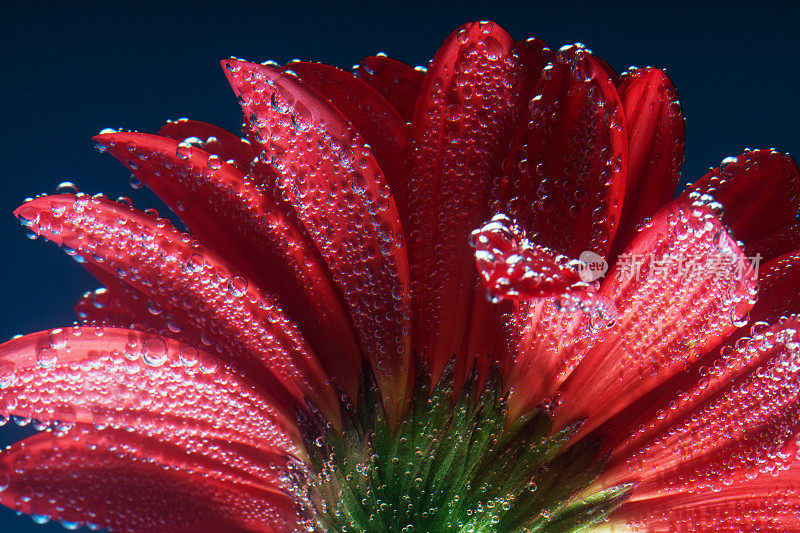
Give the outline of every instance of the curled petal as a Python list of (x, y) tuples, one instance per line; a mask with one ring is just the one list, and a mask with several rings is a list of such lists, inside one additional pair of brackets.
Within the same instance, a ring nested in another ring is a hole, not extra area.
[(515, 302), (514, 310), (507, 315), (505, 328), (513, 355), (513, 364), (505, 365), (506, 385), (511, 392), (509, 418), (513, 420), (554, 392), (580, 361), (583, 352), (578, 347), (583, 336), (590, 337), (614, 321), (616, 314), (613, 303), (597, 293), (597, 284), (589, 283), (591, 273), (581, 261), (574, 261), (528, 242), (522, 231), (503, 215), (496, 215), (490, 222), (471, 234), (470, 242), (474, 245), (477, 267), (486, 287), (487, 296), (494, 301), (509, 299)]
[(542, 247), (523, 241), (524, 235), (503, 215), (496, 215), (491, 221), (470, 234), (470, 243), (475, 249), (475, 258), (478, 271), (487, 289), (488, 297), (496, 301), (503, 299), (532, 299), (553, 296), (569, 291), (586, 288), (576, 268), (571, 268), (564, 256), (556, 256), (553, 252)]

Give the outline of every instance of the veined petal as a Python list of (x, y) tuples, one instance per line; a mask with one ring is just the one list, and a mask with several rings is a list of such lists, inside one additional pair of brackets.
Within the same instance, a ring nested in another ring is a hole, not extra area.
[(475, 271), (467, 240), (469, 233), (487, 218), (490, 182), (499, 165), (499, 155), (513, 120), (518, 96), (515, 87), (518, 63), (513, 54), (514, 42), (504, 30), (490, 22), (466, 24), (450, 35), (435, 56), (423, 82), (412, 125), (412, 145), (410, 176), (410, 257), (414, 287), (415, 349), (430, 361), (431, 383), (436, 383), (447, 361), (464, 348), (462, 344), (470, 322)]
[(369, 146), (390, 188), (400, 214), (405, 222), (408, 215), (407, 199), (408, 195), (407, 186), (408, 173), (406, 166), (408, 139), (408, 126), (395, 109), (377, 90), (351, 73), (322, 63), (300, 62), (293, 62), (286, 65), (283, 69), (296, 73), (303, 84), (315, 90), (337, 108), (355, 128)]
[(128, 429), (166, 441), (183, 436), (199, 436), (245, 445), (266, 451), (280, 451), (301, 456), (295, 425), (265, 399), (259, 384), (241, 375), (232, 373), (210, 354), (171, 339), (144, 332), (107, 327), (73, 327), (39, 332), (10, 340), (0, 346), (0, 412), (52, 424), (56, 430), (65, 431), (77, 424)]
[(294, 530), (299, 520), (290, 497), (282, 492), (249, 486), (205, 476), (201, 467), (190, 463), (177, 468), (170, 453), (161, 448), (130, 448), (123, 445), (108, 447), (102, 438), (90, 436), (83, 438), (59, 437), (49, 433), (41, 433), (13, 445), (0, 454), (0, 501), (12, 509), (46, 519), (59, 520), (66, 524), (83, 525), (133, 532), (209, 531), (213, 530), (283, 532)]
[(751, 341), (751, 336), (761, 332), (771, 324), (777, 323), (783, 318), (800, 312), (800, 252), (795, 252), (772, 260), (758, 267), (758, 298), (749, 314), (749, 322), (733, 332), (720, 347), (691, 362), (688, 368), (665, 381), (599, 427), (595, 432), (603, 436), (605, 450), (613, 450), (612, 464), (626, 457), (654, 435), (659, 434), (678, 420), (697, 409), (749, 367), (759, 362), (759, 358), (752, 358), (733, 365), (732, 353)]
[(370, 150), (363, 139), (335, 108), (292, 76), (273, 68), (235, 60), (224, 61), (225, 72), (238, 97), (249, 124), (262, 149), (260, 159), (270, 162), (278, 175), (278, 192), (290, 203), (324, 259), (347, 305), (362, 349), (376, 374), (390, 418), (395, 422), (405, 407), (410, 363), (410, 301), (408, 264), (399, 216), (392, 195)]
[(183, 118), (178, 120), (167, 122), (158, 132), (159, 136), (175, 140), (182, 143), (200, 147), (207, 153), (217, 155), (221, 160), (233, 165), (243, 173), (247, 173), (257, 154), (250, 142), (235, 134), (211, 124)]
[(506, 319), (505, 329), (513, 362), (504, 367), (504, 382), (509, 390), (509, 419), (514, 420), (538, 405), (552, 408), (555, 404), (551, 399), (561, 385), (580, 363), (590, 347), (596, 342), (596, 337), (603, 334), (602, 329), (612, 311), (603, 300), (591, 302), (592, 293), (586, 293), (584, 301), (576, 300), (584, 306), (578, 306), (574, 300), (567, 299), (572, 305), (566, 304), (558, 297), (541, 298), (530, 302), (519, 302)]
[(156, 447), (172, 456), (170, 463), (176, 465), (180, 455), (191, 452), (194, 464), (206, 475), (258, 486), (279, 486), (288, 456), (303, 455), (297, 446), (300, 440), (293, 420), (284, 418), (262, 398), (257, 386), (242, 376), (233, 375), (208, 354), (191, 346), (151, 333), (103, 327), (57, 329), (23, 337), (0, 346), (0, 365), (3, 369), (0, 408), (4, 416), (13, 415), (51, 425), (59, 433), (68, 432), (72, 436), (101, 429), (107, 442), (126, 449), (143, 448), (155, 459), (151, 449)]
[(617, 88), (625, 116), (628, 150), (628, 164), (625, 196), (615, 248), (619, 250), (623, 249), (635, 232), (635, 226), (654, 214), (674, 198), (680, 177), (684, 148), (685, 128), (677, 93), (671, 81), (663, 71), (652, 67), (647, 67), (628, 74)]
[(691, 193), (708, 194), (725, 207), (721, 218), (726, 225), (730, 226), (737, 239), (747, 242), (777, 228), (795, 222), (800, 204), (800, 176), (797, 165), (791, 157), (773, 150), (755, 150), (746, 152), (735, 157), (725, 159), (719, 167), (712, 170), (702, 178), (694, 183), (683, 195), (687, 196)]
[[(657, 387), (601, 426), (596, 432), (604, 434), (606, 450), (614, 450), (613, 462), (619, 462), (648, 440), (700, 406), (750, 366), (757, 363), (758, 359), (750, 359), (743, 365), (732, 365), (725, 362), (730, 360), (732, 351), (750, 342), (752, 335), (788, 316), (800, 313), (800, 300), (797, 296), (800, 285), (800, 252), (795, 251), (767, 261), (752, 252), (749, 258), (755, 264), (758, 275), (758, 298), (749, 314), (750, 321), (727, 338), (724, 345), (698, 359), (686, 370), (677, 374)], [(771, 249), (778, 250), (790, 247), (792, 240)], [(721, 367), (727, 368), (726, 372), (718, 373)]]
[(735, 533), (750, 531), (781, 533), (798, 531), (797, 517), (800, 512), (800, 468), (796, 466), (775, 475), (765, 475), (746, 482), (722, 488), (717, 491), (695, 491), (631, 500), (622, 505), (612, 516), (608, 531), (684, 532), (695, 531), (709, 531)]
[(527, 108), (517, 123), (507, 159), (504, 164), (497, 209), (511, 217), (526, 230), (531, 241), (575, 258), (583, 251), (590, 250), (604, 257), (608, 252), (618, 224), (625, 192), (628, 152), (623, 109), (617, 92), (607, 73), (587, 49), (575, 46), (561, 48), (554, 62), (545, 66), (540, 81), (530, 94), (523, 95)]
[(350, 396), (356, 398), (360, 375), (361, 355), (346, 312), (327, 270), (318, 257), (314, 248), (276, 204), (252, 182), (232, 166), (196, 147), (158, 136), (136, 133), (116, 133), (95, 136), (97, 143), (121, 161), (145, 184), (154, 190), (179, 216), (194, 236), (223, 257), (260, 287), (276, 295), (290, 317), (300, 328), (329, 373)]
[(654, 421), (657, 432), (642, 431), (644, 439), (637, 439), (620, 454), (602, 478), (607, 483), (634, 475), (640, 481), (634, 493), (640, 497), (695, 490), (718, 490), (724, 486), (760, 475), (784, 470), (800, 457), (800, 386), (796, 383), (800, 364), (800, 322), (794, 317), (741, 340), (710, 367), (702, 378), (675, 399), (674, 411), (679, 416), (670, 416), (672, 423), (664, 424)]
[(679, 199), (662, 209), (637, 235), (603, 282), (599, 293), (613, 301), (620, 317), (587, 347), (582, 361), (561, 388), (561, 406), (556, 414), (556, 426), (561, 427), (574, 419), (589, 417), (580, 434), (586, 433), (683, 369), (688, 364), (711, 349), (746, 322), (756, 291), (756, 275), (749, 262), (710, 208), (700, 202), (690, 202)]
[(80, 255), (84, 260), (113, 275), (147, 296), (163, 309), (172, 309), (175, 319), (201, 329), (214, 343), (214, 352), (232, 363), (256, 372), (268, 387), (274, 387), (276, 401), (287, 407), (287, 399), (278, 392), (283, 388), (302, 407), (308, 397), (333, 420), (337, 420), (338, 399), (327, 381), (327, 376), (294, 324), (286, 317), (281, 308), (245, 278), (235, 273), (219, 258), (186, 235), (179, 232), (166, 221), (103, 198), (91, 198), (85, 195), (62, 195), (37, 198), (23, 205), (14, 212), (31, 230)]
[(365, 81), (378, 91), (387, 101), (393, 105), (404, 121), (411, 122), (418, 95), (424, 78), (424, 70), (417, 69), (402, 62), (385, 56), (372, 56), (363, 58), (359, 65), (355, 69), (356, 75)]

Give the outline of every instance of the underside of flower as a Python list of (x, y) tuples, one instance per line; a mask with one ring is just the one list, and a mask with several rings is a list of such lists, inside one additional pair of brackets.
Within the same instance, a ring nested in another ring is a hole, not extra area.
[(649, 67), (620, 75), (580, 43), (554, 51), (536, 38), (517, 41), (491, 21), (464, 24), (448, 37), (425, 71), (382, 56), (365, 58), (354, 74), (321, 63), (259, 64), (231, 58), (221, 63), (245, 115), (243, 136), (188, 118), (168, 123), (156, 134), (104, 130), (94, 140), (170, 206), (187, 231), (152, 210), (67, 188), (25, 201), (14, 213), (31, 234), (52, 241), (89, 270), (103, 285), (76, 304), (80, 324), (20, 336), (0, 345), (0, 414), (46, 430), (0, 452), (0, 504), (37, 517), (130, 532), (455, 532), (580, 531), (595, 527), (649, 531), (799, 531), (800, 489), (800, 173), (793, 159), (774, 150), (753, 150), (725, 160), (676, 199), (685, 132), (676, 91), (663, 71)]
[(623, 484), (593, 493), (584, 491), (604, 469), (607, 458), (599, 454), (601, 439), (584, 440), (576, 444), (569, 443), (583, 422), (579, 421), (553, 433), (552, 416), (544, 409), (534, 409), (507, 427), (507, 412), (499, 378), (494, 371), (483, 384), (474, 372), (461, 391), (453, 392), (451, 371), (447, 371), (433, 391), (426, 386), (416, 387), (414, 404), (395, 432), (391, 432), (375, 386), (367, 386), (358, 407), (349, 406), (345, 431), (316, 431), (311, 424), (302, 424), (312, 465), (303, 495), (326, 531), (359, 532), (481, 532), (544, 531), (559, 532), (582, 531), (603, 520), (627, 498), (633, 485)]

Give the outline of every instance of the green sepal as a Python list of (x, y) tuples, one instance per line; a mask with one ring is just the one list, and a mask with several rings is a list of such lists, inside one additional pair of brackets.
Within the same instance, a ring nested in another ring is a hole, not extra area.
[(603, 520), (626, 498), (630, 490), (616, 488), (596, 493), (578, 501), (572, 500), (594, 482), (605, 466), (606, 458), (597, 456), (603, 444), (598, 439), (578, 441), (567, 448), (584, 421), (577, 421), (552, 434), (552, 415), (543, 409), (532, 410), (508, 426), (506, 422), (507, 411), (498, 374), (493, 369), (482, 387), (475, 371), (455, 394), (451, 366), (431, 391), (427, 385), (423, 365), (416, 366), (421, 370), (407, 415), (392, 432), (386, 418), (375, 381), (366, 373), (357, 404), (342, 403), (344, 426), (340, 432), (313, 416), (301, 422), (310, 461), (306, 482), (310, 510), (316, 517), (320, 531), (365, 532), (424, 532), (428, 533), (538, 531), (577, 531)]

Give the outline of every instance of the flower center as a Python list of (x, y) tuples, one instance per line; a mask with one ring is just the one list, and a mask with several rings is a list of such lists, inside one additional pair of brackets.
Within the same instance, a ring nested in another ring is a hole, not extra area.
[(586, 495), (586, 489), (604, 469), (604, 457), (597, 457), (602, 442), (596, 439), (567, 445), (580, 426), (580, 421), (553, 434), (551, 417), (545, 410), (535, 410), (506, 427), (506, 407), (498, 377), (491, 375), (482, 388), (473, 376), (458, 395), (452, 394), (452, 379), (448, 373), (431, 392), (427, 386), (417, 386), (407, 415), (394, 432), (390, 430), (374, 387), (368, 387), (355, 410), (350, 406), (343, 433), (329, 428), (316, 432), (304, 423), (311, 464), (305, 482), (309, 511), (314, 514), (321, 530), (349, 532), (455, 532), (572, 531), (583, 530), (606, 519), (611, 512), (626, 499), (632, 486), (626, 485)]

